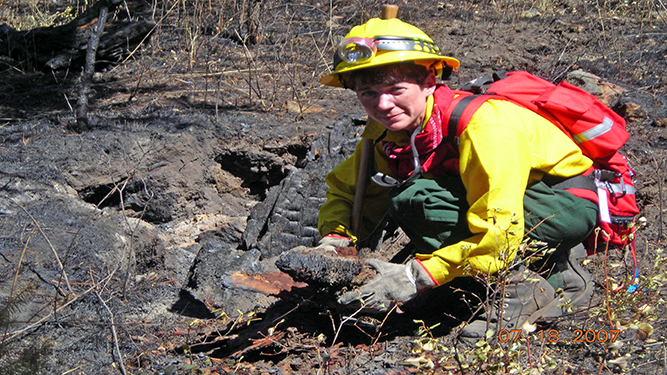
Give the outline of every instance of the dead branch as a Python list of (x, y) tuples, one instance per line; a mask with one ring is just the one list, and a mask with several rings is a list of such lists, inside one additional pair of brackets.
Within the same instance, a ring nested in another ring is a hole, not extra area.
[(77, 106), (77, 116), (76, 131), (80, 132), (89, 129), (88, 114), (88, 102), (91, 89), (90, 85), (94, 74), (96, 60), (96, 56), (99, 45), (100, 39), (104, 30), (105, 25), (108, 14), (109, 8), (105, 6), (101, 6), (98, 21), (93, 33), (91, 33), (86, 51), (84, 68), (81, 77), (78, 101)]
[[(123, 358), (120, 350), (119, 345), (118, 337), (113, 313), (99, 293), (95, 288), (94, 292), (100, 302), (108, 313), (109, 315), (109, 321), (111, 329), (113, 339), (114, 343), (114, 347), (115, 353), (117, 358), (116, 359), (119, 365), (120, 372), (124, 375), (128, 375), (123, 362)], [(91, 280), (93, 284), (97, 284), (91, 272)]]
[[(44, 70), (49, 69), (53, 70), (78, 68), (83, 66), (91, 34), (95, 32), (101, 9), (106, 8), (111, 13), (121, 4), (123, 0), (101, 0), (70, 22), (61, 26), (41, 27), (25, 31), (19, 31), (6, 24), (0, 25), (0, 56), (7, 56), (21, 63), (24, 69)], [(118, 22), (106, 25), (104, 33), (100, 37), (96, 58), (96, 68), (115, 63), (119, 63), (138, 46), (145, 41), (152, 31), (154, 24), (147, 20)]]

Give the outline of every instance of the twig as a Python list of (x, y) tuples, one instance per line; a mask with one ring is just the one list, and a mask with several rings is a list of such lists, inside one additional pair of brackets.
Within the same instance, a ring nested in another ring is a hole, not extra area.
[(533, 368), (533, 362), (531, 356), (530, 345), (530, 341), (527, 336), (526, 339), (527, 357), (530, 370), (531, 369)]
[[(640, 316), (645, 312), (645, 309), (644, 308), (640, 308), (634, 317), (630, 321), (631, 323), (637, 321)], [(651, 305), (657, 296), (658, 297), (660, 294), (659, 292), (656, 292), (650, 299), (646, 306), (651, 306)]]
[[(122, 356), (120, 351), (117, 332), (115, 327), (114, 316), (113, 312), (110, 309), (97, 290), (95, 288), (94, 292), (97, 297), (109, 314), (110, 318), (109, 317), (111, 329), (114, 342), (114, 347), (116, 354), (116, 359), (119, 365), (119, 369), (123, 375), (128, 375), (124, 365)], [(95, 282), (91, 272), (91, 281)]]
[(32, 228), (31, 232), (26, 241), (21, 253), (17, 266), (16, 272), (13, 280), (12, 285), (8, 299), (7, 298), (8, 304), (12, 299), (13, 295), (16, 285), (23, 259), (28, 246), (30, 240), (35, 231), (36, 228)]
[(608, 353), (608, 349), (603, 347), (605, 353), (602, 360), (601, 361), (599, 369), (598, 375), (601, 375), (603, 368), (606, 362), (606, 358), (609, 352)]
[(110, 70), (109, 73), (113, 72), (117, 67), (122, 65), (126, 62), (133, 57), (136, 52), (153, 33), (162, 23), (167, 16), (169, 16), (176, 6), (180, 4), (180, 1), (176, 1), (171, 7), (160, 19), (146, 35), (142, 40), (128, 56), (121, 62)]
[[(75, 302), (97, 288), (99, 286), (99, 282), (78, 295), (75, 295), (73, 298), (70, 294), (71, 299), (59, 307), (54, 309), (51, 313), (47, 315), (35, 322), (21, 329), (12, 332), (5, 337), (11, 339), (16, 337), (20, 334), (33, 328), (41, 324), (45, 321), (52, 315), (54, 315), (66, 307)], [(118, 269), (118, 266), (104, 278), (100, 280), (100, 282), (104, 281), (108, 283)]]
[(341, 330), (345, 323), (354, 319), (355, 315), (359, 314), (364, 308), (363, 304), (362, 306), (351, 315), (345, 318), (339, 325), (337, 329), (333, 340), (331, 344), (331, 346), (333, 346), (337, 340), (338, 337)]
[[(33, 227), (30, 234), (27, 239), (21, 253), (17, 266), (15, 275), (13, 280), (12, 285), (9, 296), (6, 303), (7, 306), (11, 306), (12, 300), (14, 293), (17, 281), (24, 256), (28, 246), (28, 244), (34, 233), (36, 228)], [(9, 325), (5, 325), (4, 330), (0, 344), (4, 345), (7, 338), (7, 332), (9, 328)]]
[(455, 339), (453, 344), (454, 350), (454, 355), (453, 357), (457, 363), (460, 374), (465, 375), (466, 373), (465, 369), (461, 360), (459, 353), (459, 349), (458, 344), (459, 346), (459, 340)]
[(21, 329), (12, 332), (8, 334), (8, 338), (11, 339), (26, 331), (30, 330), (46, 321), (51, 315), (56, 313), (60, 311), (71, 304), (75, 302), (95, 289), (96, 286), (93, 286), (76, 296), (64, 304), (57, 308), (51, 313), (35, 322)]
[[(605, 248), (604, 264), (605, 282), (606, 304), (606, 308), (610, 326), (614, 327), (613, 321), (610, 309), (610, 290), (609, 283), (608, 268), (607, 264), (608, 258), (609, 243), (607, 241)], [(597, 232), (594, 244), (595, 242), (597, 245)]]
[[(662, 240), (663, 234), (663, 186), (662, 181), (663, 183), (663, 178), (659, 174), (657, 179), (658, 187), (658, 191), (659, 217), (658, 221), (659, 225), (657, 238), (659, 243)], [(661, 167), (664, 161), (663, 159), (658, 166), (656, 164), (656, 172), (662, 169)], [(654, 159), (655, 162), (655, 158)]]
[(62, 373), (61, 375), (66, 375), (74, 372), (75, 371), (79, 370), (79, 369), (84, 366), (80, 365), (75, 368), (68, 370)]
[(389, 316), (398, 308), (398, 304), (394, 304), (394, 305), (390, 311), (388, 312), (387, 313), (381, 323), (377, 328), (378, 332), (378, 334), (376, 338), (372, 344), (374, 347), (381, 336), (381, 332), (380, 331), (381, 329), (384, 325)]
[[(641, 367), (660, 362), (662, 361), (662, 365), (663, 367), (667, 366), (667, 354), (665, 354), (665, 346), (662, 347), (663, 356), (664, 357), (660, 358), (639, 364), (633, 366), (630, 370), (635, 370)], [(664, 345), (664, 341), (659, 343), (655, 343), (658, 344)], [(649, 345), (645, 345), (645, 347), (651, 346)]]
[[(250, 68), (251, 65), (256, 65), (249, 50), (248, 49), (244, 39), (239, 35), (238, 31), (234, 30), (237, 36), (242, 42), (242, 45), (244, 49), (244, 54), (248, 63), (249, 68), (247, 69), (248, 73), (248, 79), (242, 76), (247, 83), (249, 87), (248, 95), (249, 97), (249, 102), (252, 103), (251, 96), (252, 98), (252, 92), (254, 91), (260, 101), (262, 98), (261, 92), (257, 91), (261, 87), (253, 87), (252, 82), (252, 73), (257, 72), (257, 68)], [(232, 61), (235, 67), (240, 70), (234, 61)]]
[[(667, 8), (662, 0), (658, 0), (659, 3), (663, 9), (663, 10), (667, 10)], [(662, 16), (661, 12), (655, 12), (657, 13), (659, 18), (661, 18), (665, 23), (665, 19)]]

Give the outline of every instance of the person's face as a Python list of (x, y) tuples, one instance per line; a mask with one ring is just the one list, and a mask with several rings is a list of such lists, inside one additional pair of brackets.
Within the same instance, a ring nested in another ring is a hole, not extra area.
[(391, 84), (363, 85), (355, 89), (358, 99), (369, 116), (391, 131), (398, 131), (403, 130), (412, 131), (423, 123), (426, 107), (426, 100), (428, 96), (432, 95), (435, 89), (435, 77), (430, 75), (423, 86), (409, 81), (403, 81)]

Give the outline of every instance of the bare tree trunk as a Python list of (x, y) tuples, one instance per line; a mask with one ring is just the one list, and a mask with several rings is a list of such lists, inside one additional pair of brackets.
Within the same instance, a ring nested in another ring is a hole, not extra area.
[(89, 129), (88, 112), (88, 102), (91, 89), (90, 86), (95, 70), (96, 55), (100, 39), (104, 30), (105, 25), (108, 14), (108, 7), (104, 6), (100, 10), (98, 21), (95, 30), (95, 32), (91, 33), (89, 42), (87, 48), (85, 63), (81, 76), (78, 100), (76, 115), (77, 119), (75, 131), (80, 132), (85, 131)]

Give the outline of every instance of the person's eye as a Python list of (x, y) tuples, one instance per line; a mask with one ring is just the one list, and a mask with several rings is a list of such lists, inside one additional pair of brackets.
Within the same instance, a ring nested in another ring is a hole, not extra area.
[(371, 98), (376, 96), (376, 92), (368, 90), (369, 91), (365, 91), (359, 92), (359, 96), (363, 98)]
[(391, 88), (390, 92), (393, 94), (399, 94), (405, 91), (405, 88), (401, 86), (395, 86)]

